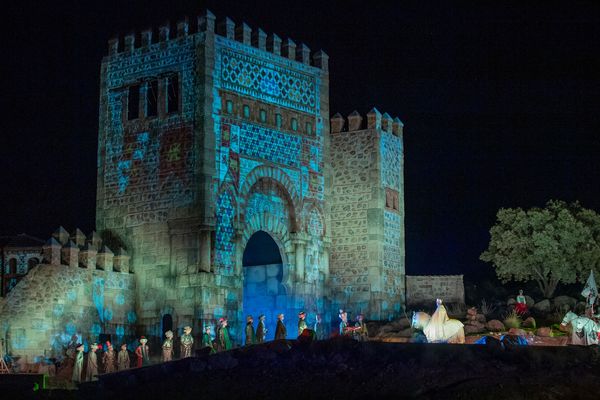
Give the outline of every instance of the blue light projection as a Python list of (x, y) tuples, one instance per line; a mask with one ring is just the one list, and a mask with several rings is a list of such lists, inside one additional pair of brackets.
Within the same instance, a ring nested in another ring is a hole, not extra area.
[(92, 287), (93, 295), (92, 293), (93, 302), (96, 308), (101, 322), (104, 322), (104, 279), (99, 277), (94, 277)]
[(65, 332), (70, 336), (74, 335), (77, 331), (76, 325), (74, 323), (70, 322), (65, 325)]
[(137, 316), (135, 312), (135, 311), (132, 310), (127, 313), (127, 319), (130, 324), (132, 324), (136, 322), (137, 320)]
[(125, 302), (125, 298), (124, 294), (120, 293), (115, 296), (115, 301), (117, 305), (123, 305)]
[(317, 112), (318, 105), (317, 96), (317, 81), (316, 77), (274, 64), (266, 61), (262, 58), (258, 58), (223, 48), (220, 53), (221, 67), (221, 84), (226, 89), (284, 106), (298, 110), (309, 112)]
[(235, 233), (234, 228), (235, 217), (236, 211), (233, 196), (229, 191), (224, 191), (218, 199), (217, 204), (217, 220), (215, 253), (215, 264), (220, 268), (222, 273), (229, 274), (233, 273), (235, 249), (234, 238)]
[(70, 301), (75, 301), (77, 298), (77, 294), (75, 289), (69, 289), (67, 292), (67, 299)]
[(99, 335), (101, 331), (101, 327), (100, 324), (96, 323), (92, 324), (92, 325), (90, 329), (90, 332), (95, 335)]

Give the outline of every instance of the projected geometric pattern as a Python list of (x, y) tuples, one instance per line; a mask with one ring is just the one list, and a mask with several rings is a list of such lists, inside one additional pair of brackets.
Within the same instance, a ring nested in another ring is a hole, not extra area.
[(285, 69), (257, 58), (235, 52), (228, 49), (223, 49), (221, 55), (221, 75), (223, 88), (298, 110), (310, 112), (316, 112), (316, 83), (314, 78), (289, 69)]

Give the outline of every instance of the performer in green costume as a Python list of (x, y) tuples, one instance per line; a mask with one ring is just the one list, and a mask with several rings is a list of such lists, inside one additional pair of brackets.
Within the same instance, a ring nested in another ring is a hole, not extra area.
[(218, 340), (220, 349), (224, 351), (228, 350), (232, 348), (232, 346), (227, 326), (228, 322), (227, 319), (223, 318), (220, 321), (221, 326), (219, 330), (219, 338)]
[(305, 329), (309, 328), (308, 327), (305, 318), (306, 320), (306, 313), (303, 311), (301, 311), (298, 315), (299, 318), (298, 323), (298, 337), (300, 337)]
[(211, 333), (211, 328), (208, 324), (205, 328), (202, 339), (202, 346), (203, 348), (207, 347), (210, 348), (210, 354), (212, 354), (216, 353), (216, 351), (213, 345)]
[(192, 328), (189, 326), (185, 326), (183, 329), (183, 334), (180, 339), (180, 358), (187, 358), (192, 356), (192, 351), (194, 340), (192, 334), (191, 336)]

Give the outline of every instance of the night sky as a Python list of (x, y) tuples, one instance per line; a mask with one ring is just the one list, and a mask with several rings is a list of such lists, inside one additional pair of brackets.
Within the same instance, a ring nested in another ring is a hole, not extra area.
[(0, 150), (0, 234), (28, 233), (45, 239), (59, 225), (89, 232), (94, 228), (99, 81), (100, 62), (112, 35), (159, 25), (168, 19), (174, 23), (184, 15), (194, 17), (209, 7), (220, 20), (226, 16), (307, 45), (313, 50), (324, 49), (330, 56), (330, 87), (331, 113), (349, 114), (355, 109), (365, 115), (373, 106), (405, 122), (405, 185), (407, 273), (414, 274), (437, 273), (464, 273), (473, 276), (492, 270), (477, 259), (489, 240), (488, 232), (498, 208), (542, 206), (548, 199), (580, 200), (584, 207), (600, 210), (600, 7), (591, 2), (565, 2), (559, 6), (486, 6), (473, 2), (342, 1), (139, 1), (103, 1), (92, 4), (62, 0), (58, 2), (15, 2), (4, 9), (3, 25), (8, 28), (3, 38), (2, 132)]

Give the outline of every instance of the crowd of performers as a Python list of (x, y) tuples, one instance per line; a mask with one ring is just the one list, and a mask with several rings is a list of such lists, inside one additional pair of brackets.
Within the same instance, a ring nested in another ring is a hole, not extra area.
[[(77, 343), (78, 337), (74, 334), (67, 350), (67, 356), (74, 360), (72, 379), (74, 383), (96, 380), (99, 373), (110, 373), (150, 365), (150, 351), (147, 338), (143, 336), (139, 338), (138, 345), (131, 356), (126, 344), (122, 344), (118, 353), (109, 341), (103, 345), (96, 343), (90, 344), (86, 359), (84, 356), (85, 345)], [(220, 318), (216, 327), (214, 340), (212, 336), (212, 329), (210, 325), (205, 326), (200, 347), (211, 354), (232, 349), (234, 345), (229, 333), (227, 318)], [(368, 332), (366, 323), (362, 314), (357, 315), (355, 323), (351, 326), (348, 320), (348, 313), (343, 310), (339, 310), (339, 334), (351, 337), (359, 341), (368, 341)], [(321, 315), (315, 315), (315, 322), (309, 327), (307, 320), (307, 313), (303, 311), (298, 314), (297, 334), (298, 338), (309, 338), (313, 340), (322, 340), (328, 337)], [(265, 343), (268, 331), (265, 322), (265, 315), (260, 315), (255, 329), (253, 316), (249, 315), (246, 319), (244, 346)], [(185, 326), (179, 341), (181, 359), (193, 356), (194, 340), (191, 326)], [(161, 362), (168, 362), (174, 360), (174, 333), (168, 329), (161, 347)], [(288, 336), (283, 313), (277, 315), (277, 320), (274, 340), (285, 340)], [(101, 361), (103, 369), (99, 368), (99, 351), (102, 351)]]

